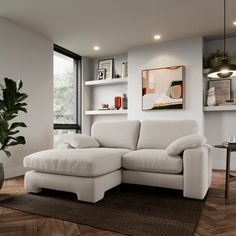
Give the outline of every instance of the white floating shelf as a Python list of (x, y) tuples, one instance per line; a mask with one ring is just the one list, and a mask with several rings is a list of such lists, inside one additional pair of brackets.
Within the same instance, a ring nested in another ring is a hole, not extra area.
[(113, 78), (115, 79), (99, 80), (95, 80), (85, 81), (85, 85), (88, 86), (96, 86), (111, 85), (122, 84), (126, 84), (128, 82), (128, 78)]
[(87, 110), (89, 111), (85, 111), (85, 115), (120, 115), (127, 114), (128, 112), (128, 110)]
[(222, 105), (218, 106), (205, 106), (203, 107), (203, 111), (207, 112), (212, 111), (236, 111), (236, 105)]

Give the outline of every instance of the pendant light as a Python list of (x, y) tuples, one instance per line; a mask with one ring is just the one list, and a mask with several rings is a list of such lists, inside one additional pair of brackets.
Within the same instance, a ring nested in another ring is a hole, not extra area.
[(223, 54), (224, 52), (224, 60), (223, 58), (220, 65), (215, 67), (211, 69), (207, 76), (211, 78), (228, 78), (232, 76), (236, 76), (236, 65), (232, 64), (228, 64), (227, 61), (226, 56), (225, 58), (226, 52), (225, 54), (226, 48), (226, 0), (224, 0), (224, 36), (223, 40), (224, 48)]

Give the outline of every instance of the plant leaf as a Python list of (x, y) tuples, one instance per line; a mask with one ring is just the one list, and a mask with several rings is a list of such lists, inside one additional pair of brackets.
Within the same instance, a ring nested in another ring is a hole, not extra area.
[(27, 113), (27, 109), (22, 107), (18, 109), (22, 111), (26, 113)]
[(22, 88), (23, 84), (22, 80), (18, 80), (17, 83), (17, 89), (18, 91)]
[(21, 131), (18, 130), (14, 131), (10, 131), (9, 130), (8, 135), (12, 135), (16, 134), (20, 132)]
[(25, 144), (26, 142), (24, 137), (23, 136), (19, 136), (15, 138), (12, 138), (12, 139), (16, 140), (11, 142), (7, 145), (10, 146), (14, 146), (20, 144)]
[(3, 109), (5, 105), (4, 106), (4, 101), (2, 100), (0, 100), (0, 110), (2, 110)]
[(8, 157), (12, 156), (11, 155), (11, 153), (10, 152), (6, 150), (2, 150), (7, 156)]
[(9, 131), (15, 129), (17, 127), (28, 127), (24, 124), (26, 123), (20, 122), (14, 122), (16, 123), (12, 123), (9, 129)]
[(17, 102), (20, 102), (24, 100), (28, 97), (28, 95), (20, 93), (17, 93), (16, 98)]

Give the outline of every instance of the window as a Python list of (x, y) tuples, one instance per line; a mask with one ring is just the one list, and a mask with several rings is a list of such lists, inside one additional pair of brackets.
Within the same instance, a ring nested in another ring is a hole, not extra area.
[(54, 146), (57, 146), (59, 139), (59, 135), (66, 133), (76, 133), (80, 132), (80, 83), (80, 61), (81, 57), (78, 55), (56, 45), (54, 47), (54, 103)]

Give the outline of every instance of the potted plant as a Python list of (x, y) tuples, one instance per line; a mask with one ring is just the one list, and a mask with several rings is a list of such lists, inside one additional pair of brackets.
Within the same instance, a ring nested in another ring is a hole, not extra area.
[(231, 55), (227, 52), (223, 53), (225, 52), (218, 50), (216, 52), (212, 53), (211, 54), (208, 58), (204, 59), (204, 69), (211, 68), (213, 68), (222, 64), (222, 60), (225, 59), (226, 61), (226, 63), (230, 64), (232, 60), (232, 59)]
[[(20, 80), (17, 82), (7, 78), (4, 78), (4, 85), (0, 84), (0, 91), (2, 92), (0, 96), (0, 150), (8, 157), (12, 156), (9, 150), (7, 150), (9, 147), (14, 146), (21, 144), (25, 144), (25, 137), (17, 135), (20, 131), (16, 128), (22, 127), (26, 127), (25, 123), (21, 122), (12, 122), (17, 117), (19, 112), (27, 112), (26, 108), (27, 104), (23, 102), (28, 96), (24, 93), (21, 93), (20, 91), (24, 83)], [(0, 190), (4, 180), (4, 175), (3, 166), (0, 162)]]

